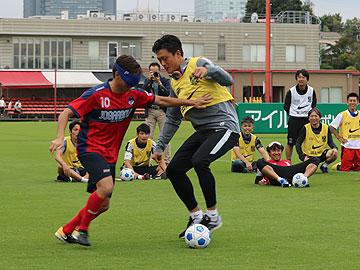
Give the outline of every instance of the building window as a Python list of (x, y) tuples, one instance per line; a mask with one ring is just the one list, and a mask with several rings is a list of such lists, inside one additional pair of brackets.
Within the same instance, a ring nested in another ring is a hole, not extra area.
[(303, 45), (287, 45), (286, 48), (286, 62), (305, 62), (305, 46)]
[[(265, 45), (244, 45), (243, 48), (243, 60), (246, 62), (265, 62), (266, 53), (266, 49)], [(274, 46), (270, 46), (270, 60), (273, 61), (274, 50)]]
[(183, 47), (184, 55), (185, 58), (196, 57), (205, 55), (204, 54), (204, 46), (203, 44), (189, 43), (183, 43)]
[(224, 61), (226, 60), (225, 49), (226, 49), (225, 44), (218, 44), (218, 55), (217, 60), (220, 61)]
[(70, 69), (71, 67), (71, 41), (67, 40), (51, 40), (27, 38), (13, 38), (13, 64), (14, 68), (31, 69), (35, 68), (37, 69), (42, 68), (47, 69), (54, 68), (65, 69), (63, 68)]
[(111, 70), (117, 57), (117, 52), (118, 46), (117, 42), (109, 42), (108, 45), (108, 68)]
[(90, 61), (95, 60), (99, 60), (99, 41), (89, 41), (88, 46), (88, 55), (90, 59)]
[(322, 87), (321, 90), (321, 103), (342, 103), (342, 87)]
[(121, 42), (121, 54), (127, 54), (132, 56), (137, 60), (141, 60), (141, 43), (139, 42)]

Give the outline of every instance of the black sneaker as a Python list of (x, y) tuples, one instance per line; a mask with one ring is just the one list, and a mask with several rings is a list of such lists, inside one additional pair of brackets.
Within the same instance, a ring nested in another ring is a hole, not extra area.
[(148, 173), (146, 173), (142, 176), (146, 179), (143, 180), (150, 180), (151, 179), (151, 175)]
[(88, 231), (82, 230), (80, 230), (80, 233), (78, 237), (77, 242), (78, 244), (87, 246), (91, 246), (91, 244), (89, 240)]
[(190, 216), (189, 218), (189, 221), (188, 222), (185, 230), (179, 234), (179, 238), (184, 239), (185, 237), (185, 235), (186, 229), (194, 223), (194, 218), (193, 220)]
[(211, 220), (209, 216), (205, 214), (203, 217), (202, 221), (200, 223), (208, 228), (210, 232), (218, 229), (223, 225), (222, 220), (220, 215), (218, 215), (216, 220), (214, 221)]
[(54, 181), (57, 182), (70, 182), (70, 179), (68, 178), (64, 178), (59, 175), (58, 175), (56, 180)]

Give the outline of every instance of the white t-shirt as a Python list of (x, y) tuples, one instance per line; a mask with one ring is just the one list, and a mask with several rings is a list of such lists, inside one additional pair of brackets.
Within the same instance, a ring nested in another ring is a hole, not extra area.
[(4, 100), (0, 100), (0, 107), (5, 107), (6, 105), (5, 101)]
[[(353, 149), (360, 149), (360, 140), (354, 140), (348, 139), (346, 143), (344, 144), (340, 144), (346, 148)], [(332, 122), (330, 125), (336, 129), (342, 124), (343, 120), (342, 112), (341, 114), (340, 112)], [(347, 109), (346, 112), (351, 118), (354, 118)]]

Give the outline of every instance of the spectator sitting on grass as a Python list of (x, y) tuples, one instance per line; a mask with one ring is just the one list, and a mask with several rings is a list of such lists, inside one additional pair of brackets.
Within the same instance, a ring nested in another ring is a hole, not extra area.
[(156, 145), (154, 141), (149, 138), (150, 134), (150, 127), (146, 124), (142, 124), (137, 127), (136, 138), (129, 141), (126, 146), (124, 158), (124, 164), (123, 168), (128, 168), (132, 169), (135, 173), (135, 179), (166, 179), (167, 177), (165, 173), (166, 168), (165, 161), (162, 159), (159, 164), (159, 166), (150, 166), (150, 158)]
[(306, 161), (295, 165), (291, 165), (291, 161), (281, 159), (282, 154), (284, 147), (280, 142), (274, 141), (269, 144), (267, 148), (266, 148), (269, 154), (271, 159), (267, 161), (263, 159), (259, 159), (257, 162), (258, 170), (257, 175), (255, 179), (255, 184), (264, 185), (272, 185), (284, 187), (289, 187), (292, 183), (292, 179), (295, 174), (299, 173), (303, 173), (309, 178), (316, 171), (320, 161), (318, 157), (311, 157)]
[(89, 175), (88, 174), (82, 165), (77, 156), (76, 146), (78, 139), (78, 135), (80, 128), (80, 121), (75, 120), (70, 123), (69, 127), (70, 135), (64, 138), (64, 146), (56, 151), (55, 160), (59, 163), (58, 170), (58, 178), (54, 181), (61, 182), (69, 182), (73, 181), (78, 182), (88, 182)]
[(238, 144), (233, 147), (231, 155), (232, 164), (231, 169), (232, 172), (244, 172), (242, 173), (256, 172), (257, 166), (255, 161), (254, 161), (256, 150), (257, 149), (264, 159), (268, 161), (269, 157), (262, 144), (259, 138), (251, 133), (254, 129), (254, 121), (250, 116), (245, 116), (241, 121), (241, 132)]

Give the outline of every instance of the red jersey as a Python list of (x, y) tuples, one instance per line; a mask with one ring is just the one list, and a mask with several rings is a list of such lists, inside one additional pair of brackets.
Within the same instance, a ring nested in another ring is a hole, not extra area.
[(89, 153), (99, 153), (108, 163), (112, 164), (116, 163), (118, 157), (118, 153), (124, 136), (133, 115), (137, 107), (144, 108), (155, 101), (155, 96), (151, 93), (138, 89), (131, 89), (121, 94), (112, 93), (109, 82), (102, 84), (85, 91), (80, 97), (71, 102), (68, 106), (78, 117), (81, 117), (81, 122), (80, 131), (78, 135), (78, 140), (77, 151), (79, 156)]
[[(266, 160), (270, 163), (280, 166), (291, 166), (291, 162), (292, 161), (283, 159), (279, 161), (271, 160)], [(265, 176), (263, 177), (266, 179), (267, 183), (269, 183), (269, 179)]]

